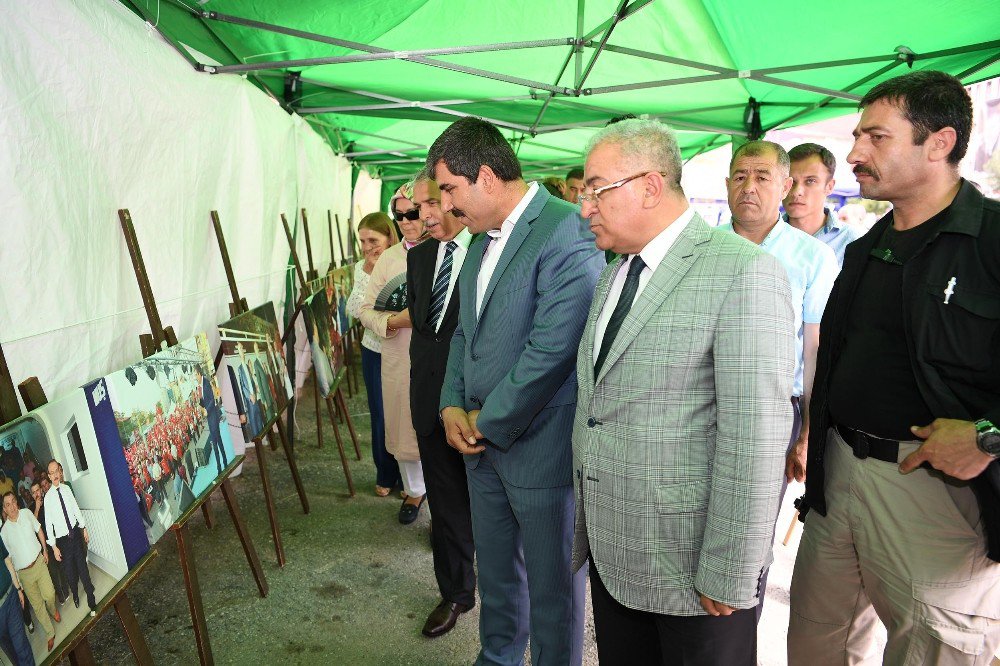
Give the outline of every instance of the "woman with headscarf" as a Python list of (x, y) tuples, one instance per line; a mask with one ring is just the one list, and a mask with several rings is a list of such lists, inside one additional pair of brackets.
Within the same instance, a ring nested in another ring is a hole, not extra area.
[(411, 199), (411, 186), (408, 184), (399, 190), (390, 205), (403, 235), (403, 241), (385, 251), (375, 264), (361, 308), (359, 318), (365, 326), (382, 337), (382, 379), (387, 451), (395, 457), (399, 467), (406, 496), (399, 512), (399, 523), (410, 524), (415, 520), (426, 497), (424, 481), (415, 432), (412, 425), (409, 396), (409, 378), (410, 370), (409, 347), (412, 328), (407, 307), (406, 289), (407, 251), (425, 239), (425, 225)]

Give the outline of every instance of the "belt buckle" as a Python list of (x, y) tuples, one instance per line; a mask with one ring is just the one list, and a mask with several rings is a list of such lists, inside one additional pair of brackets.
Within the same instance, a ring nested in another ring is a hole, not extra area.
[(863, 460), (869, 457), (871, 447), (867, 436), (859, 431), (855, 431), (857, 434), (855, 445), (853, 449), (855, 457)]

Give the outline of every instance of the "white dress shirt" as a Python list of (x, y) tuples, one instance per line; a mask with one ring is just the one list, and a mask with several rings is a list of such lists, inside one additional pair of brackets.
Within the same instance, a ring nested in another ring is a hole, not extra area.
[(66, 511), (69, 518), (70, 526), (78, 526), (85, 529), (86, 524), (71, 488), (62, 482), (58, 487), (53, 485), (46, 494), (43, 501), (45, 512), (46, 523), (44, 527), (47, 543), (51, 546), (55, 546), (57, 538), (66, 537), (69, 533), (60, 500), (60, 493), (66, 507)]
[[(457, 236), (451, 240), (457, 245), (452, 252), (452, 267), (448, 289), (437, 321), (434, 326), (435, 332), (439, 330), (457, 282), (459, 274), (464, 263), (472, 237), (467, 227), (463, 227)], [(446, 247), (449, 241), (439, 243), (434, 271), (434, 278), (432, 282), (432, 290), (446, 253)]]
[[(647, 244), (638, 254), (646, 265), (640, 274), (638, 287), (633, 304), (638, 299), (645, 287), (676, 240), (693, 218), (694, 208), (688, 207), (682, 214), (651, 240)], [(604, 336), (609, 322), (621, 296), (629, 267), (635, 255), (632, 255), (619, 269), (612, 283), (610, 291), (595, 325), (595, 334), (593, 351), (595, 360), (600, 351)]]
[(32, 511), (25, 509), (19, 509), (17, 521), (6, 520), (0, 530), (0, 537), (11, 557), (15, 569), (20, 570), (32, 565), (38, 557), (41, 551), (41, 545), (37, 536), (40, 526)]
[(538, 182), (532, 182), (524, 196), (503, 222), (499, 230), (491, 230), (487, 231), (489, 246), (484, 255), (477, 279), (477, 293), (476, 306), (477, 318), (481, 313), (483, 301), (489, 284), (507, 242), (517, 222), (538, 190)]

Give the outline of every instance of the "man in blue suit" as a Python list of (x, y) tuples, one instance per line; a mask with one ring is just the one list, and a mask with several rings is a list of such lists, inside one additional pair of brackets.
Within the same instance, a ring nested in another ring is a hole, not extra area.
[(220, 475), (228, 463), (220, 431), (221, 412), (219, 408), (210, 378), (202, 371), (201, 366), (195, 364), (195, 381), (202, 387), (201, 405), (206, 411), (206, 417), (209, 429), (208, 442), (210, 446), (209, 450), (215, 453), (215, 459)]
[(552, 197), (536, 183), (525, 184), (514, 151), (495, 127), (480, 119), (464, 118), (451, 125), (432, 145), (426, 164), (440, 186), (442, 210), (458, 216), (471, 232), (481, 234), (471, 245), (459, 278), (460, 319), (452, 341), (440, 404), (442, 421), (450, 445), (465, 455), (479, 574), (481, 649), (477, 664), (522, 664), (530, 632), (533, 665), (581, 664), (585, 578), (570, 571), (574, 511), (571, 436), (576, 400), (575, 358), (596, 280), (606, 263), (577, 207)]

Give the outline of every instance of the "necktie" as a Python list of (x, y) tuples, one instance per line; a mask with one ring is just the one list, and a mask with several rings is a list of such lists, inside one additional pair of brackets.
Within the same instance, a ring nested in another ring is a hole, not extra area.
[(639, 276), (646, 265), (639, 255), (634, 255), (627, 273), (621, 295), (610, 319), (603, 337), (599, 354), (595, 363), (595, 378), (599, 374), (612, 344), (619, 330), (631, 307), (639, 286)]
[(64, 517), (66, 523), (68, 536), (73, 537), (73, 528), (71, 525), (66, 506), (60, 488), (56, 488), (62, 510)]
[(453, 241), (449, 241), (445, 248), (445, 254), (438, 272), (432, 289), (429, 312), (427, 322), (432, 328), (435, 328), (439, 317), (442, 311), (449, 287), (453, 262), (453, 253), (458, 245)]

